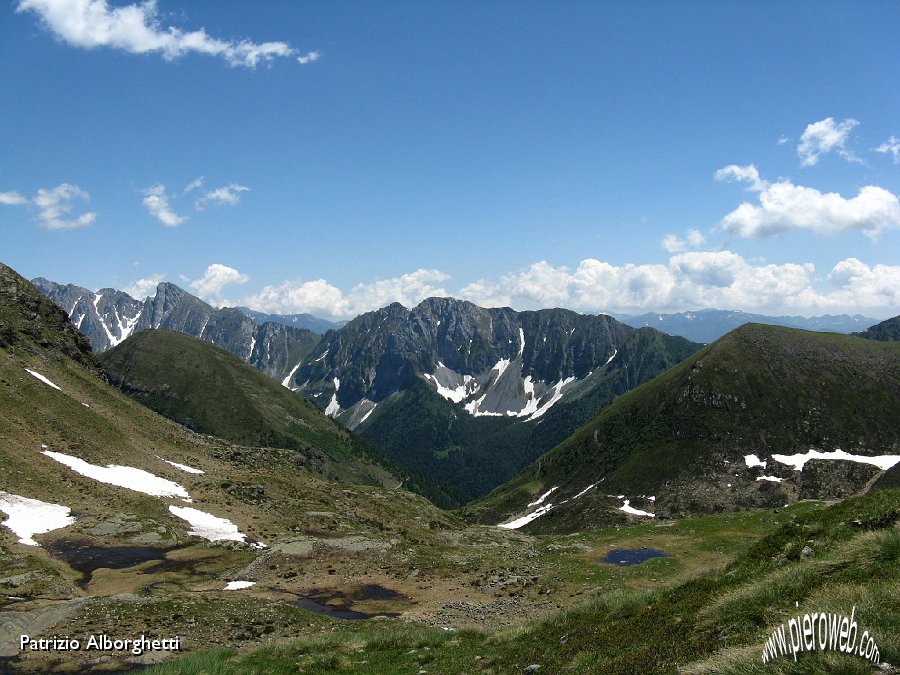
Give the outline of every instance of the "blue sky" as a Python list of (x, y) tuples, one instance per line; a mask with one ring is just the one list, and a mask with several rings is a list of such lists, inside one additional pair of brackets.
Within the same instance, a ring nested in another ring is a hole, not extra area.
[(3, 102), (0, 106), (0, 259), (27, 276), (149, 294), (159, 279), (177, 283), (213, 302), (343, 319), (397, 300), (409, 306), (430, 295), (455, 295), (483, 305), (510, 305), (518, 309), (563, 306), (582, 311), (672, 311), (715, 307), (807, 315), (858, 311), (879, 318), (900, 314), (900, 52), (898, 3), (566, 2), (190, 2), (166, 0), (140, 4), (103, 0), (15, 0), (2, 3), (0, 27)]

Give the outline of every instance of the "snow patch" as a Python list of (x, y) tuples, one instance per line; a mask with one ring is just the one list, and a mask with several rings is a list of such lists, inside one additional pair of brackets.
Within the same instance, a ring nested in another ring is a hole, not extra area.
[(43, 375), (35, 371), (26, 368), (25, 370), (30, 374), (39, 380), (43, 382), (53, 388), (59, 391), (62, 391), (61, 388), (47, 378)]
[(548, 503), (533, 512), (510, 522), (497, 524), (499, 525), (497, 526), (505, 529), (517, 529), (522, 527), (550, 511), (553, 507), (553, 503)]
[(837, 460), (850, 461), (874, 465), (883, 470), (888, 470), (900, 461), (900, 455), (865, 456), (851, 454), (839, 449), (831, 452), (823, 452), (811, 449), (805, 454), (784, 455), (774, 454), (770, 457), (780, 463), (792, 466), (798, 471), (802, 471), (805, 463), (814, 459)]
[(763, 475), (756, 478), (756, 481), (766, 481), (779, 483), (783, 481), (783, 479), (778, 477), (770, 476)]
[(561, 380), (555, 384), (551, 399), (542, 405), (526, 419), (529, 421), (537, 419), (545, 413), (562, 398), (562, 390), (564, 387), (577, 379), (577, 378), (573, 376), (568, 378)]
[(229, 581), (223, 590), (229, 591), (246, 589), (252, 587), (257, 583), (250, 581)]
[(76, 457), (44, 449), (41, 453), (58, 462), (67, 466), (80, 475), (108, 484), (159, 497), (177, 497), (186, 502), (191, 502), (191, 498), (183, 486), (143, 470), (132, 467), (116, 465), (109, 465), (105, 467), (91, 464)]
[[(330, 349), (326, 349), (326, 351), (319, 357), (315, 359), (314, 358), (314, 362), (319, 362), (326, 358), (329, 353)], [(298, 366), (299, 368), (299, 363)]]
[(287, 387), (285, 388), (290, 388), (290, 382), (302, 363), (302, 359), (290, 372), (282, 381), (282, 386)]
[(156, 458), (166, 463), (187, 473), (201, 475), (205, 473), (205, 471), (171, 461), (158, 456)]
[(597, 485), (599, 483), (595, 483), (590, 485), (576, 495), (572, 498), (574, 500), (579, 498)]
[(330, 401), (324, 412), (328, 416), (334, 417), (340, 413), (340, 406), (337, 400), (337, 393), (340, 387), (340, 379), (334, 376), (333, 380), (335, 388), (335, 392), (332, 396)]
[(116, 338), (112, 334), (102, 316), (99, 309), (99, 303), (103, 296), (103, 294), (99, 294), (94, 297), (93, 303), (99, 322), (105, 333), (111, 346), (116, 346)]
[(618, 510), (634, 515), (650, 517), (655, 517), (655, 514), (640, 510), (630, 506), (630, 499), (625, 499), (623, 505)]
[(482, 404), (488, 394), (486, 392), (482, 397), (474, 401), (469, 402), (464, 406), (466, 411), (473, 416), (477, 417), (480, 416), (504, 416), (500, 413), (479, 410), (480, 405)]
[[(467, 390), (469, 384), (473, 379), (471, 375), (465, 375), (463, 383), (452, 389), (441, 384), (436, 375), (428, 374), (424, 374), (424, 377), (434, 383), (437, 389), (437, 393), (446, 399), (456, 403), (462, 402), (468, 395)], [(444, 368), (443, 364), (439, 362), (438, 366)]]
[(38, 542), (33, 539), (34, 535), (41, 534), (68, 526), (75, 522), (75, 518), (70, 515), (71, 509), (65, 506), (59, 505), (0, 491), (0, 511), (6, 513), (8, 517), (2, 524), (14, 532), (19, 538), (19, 543), (31, 546), (39, 546)]
[(745, 462), (748, 468), (751, 468), (757, 466), (761, 467), (765, 469), (767, 465), (767, 461), (760, 460), (760, 458), (754, 454), (749, 454), (744, 457)]
[(360, 420), (358, 424), (362, 424), (374, 411), (377, 406), (377, 403), (373, 403), (372, 408), (367, 412), (364, 415)]
[(523, 384), (526, 400), (526, 404), (524, 408), (516, 414), (519, 416), (527, 416), (535, 414), (538, 410), (539, 401), (535, 394), (535, 387), (530, 375), (524, 379)]
[(520, 326), (519, 331), (520, 344), (517, 358), (521, 359), (524, 353), (525, 341), (524, 331)]
[(608, 365), (615, 357), (617, 354), (617, 349), (614, 349), (614, 352), (612, 356), (610, 356), (604, 365)]
[(245, 534), (241, 533), (233, 522), (225, 518), (220, 518), (206, 512), (190, 507), (181, 507), (170, 505), (169, 510), (173, 515), (190, 523), (191, 527), (187, 534), (200, 537), (212, 541), (229, 540), (243, 542), (247, 539)]
[(114, 308), (114, 313), (117, 321), (120, 337), (112, 339), (112, 346), (115, 346), (128, 338), (136, 326), (140, 316), (139, 311), (133, 318), (129, 319), (126, 316), (126, 320), (124, 323), (120, 317), (116, 308)]
[(497, 363), (492, 369), (497, 371), (497, 376), (495, 381), (500, 379), (505, 371), (509, 367), (511, 360), (509, 359), (500, 359)]
[(536, 506), (544, 502), (547, 497), (556, 490), (558, 489), (558, 486), (554, 486), (542, 495), (535, 501), (528, 504), (527, 507), (531, 507)]

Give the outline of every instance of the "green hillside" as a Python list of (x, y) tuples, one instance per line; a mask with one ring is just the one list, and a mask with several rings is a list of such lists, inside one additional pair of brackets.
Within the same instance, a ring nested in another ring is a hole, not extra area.
[(861, 332), (853, 334), (867, 339), (885, 341), (896, 341), (900, 340), (900, 316), (896, 316), (874, 325)]
[[(810, 448), (870, 455), (900, 454), (900, 344), (865, 340), (850, 336), (751, 324), (737, 329), (660, 376), (614, 401), (573, 435), (479, 503), (468, 506), (467, 515), (483, 522), (500, 522), (510, 515), (524, 512), (526, 504), (551, 487), (558, 486), (553, 502), (572, 497), (591, 484), (603, 482), (580, 498), (533, 521), (532, 530), (561, 530), (607, 523), (623, 518), (620, 495), (638, 500), (640, 495), (653, 495), (652, 511), (661, 516), (776, 505), (806, 497), (840, 497), (855, 493), (880, 472), (873, 466), (844, 462), (811, 462), (801, 474), (770, 459), (772, 454), (806, 453)], [(745, 465), (744, 456), (753, 454), (769, 462), (766, 470)], [(765, 473), (783, 482), (756, 480)], [(639, 508), (649, 510), (651, 505), (641, 501)]]
[(45, 299), (31, 284), (8, 267), (0, 262), (0, 348), (11, 354), (29, 355), (42, 354), (58, 359), (66, 357), (90, 369), (97, 369), (97, 363), (87, 339), (69, 320), (68, 316), (62, 309)]
[(284, 387), (223, 349), (184, 334), (161, 330), (147, 330), (135, 334), (116, 347), (98, 356), (111, 382), (135, 400), (163, 415), (197, 432), (211, 435), (242, 445), (282, 448), (295, 451), (296, 464), (330, 479), (397, 487), (401, 483), (427, 494), (437, 502), (447, 501), (442, 488), (434, 481), (415, 476), (390, 462), (374, 447), (324, 415), (312, 402)]

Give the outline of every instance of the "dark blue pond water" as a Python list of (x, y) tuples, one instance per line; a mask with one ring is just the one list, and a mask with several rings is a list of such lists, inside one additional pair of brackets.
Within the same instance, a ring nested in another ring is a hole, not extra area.
[(308, 595), (302, 595), (274, 587), (270, 590), (295, 596), (297, 598), (293, 604), (306, 610), (325, 616), (338, 619), (355, 620), (370, 619), (374, 617), (397, 617), (398, 613), (388, 612), (368, 613), (351, 609), (351, 605), (354, 601), (367, 600), (381, 600), (394, 599), (402, 597), (396, 591), (372, 584), (364, 586), (351, 592), (323, 589), (311, 591)]
[(641, 548), (637, 549), (611, 549), (606, 556), (597, 562), (611, 564), (618, 566), (628, 566), (640, 564), (650, 559), (666, 557), (671, 557), (667, 554), (660, 550), (648, 548)]
[(52, 556), (63, 561), (82, 575), (78, 583), (84, 588), (89, 584), (94, 571), (101, 568), (116, 569), (125, 569), (152, 560), (164, 561), (165, 555), (176, 547), (125, 546), (115, 547), (94, 546), (85, 542), (63, 540), (51, 543), (47, 547)]

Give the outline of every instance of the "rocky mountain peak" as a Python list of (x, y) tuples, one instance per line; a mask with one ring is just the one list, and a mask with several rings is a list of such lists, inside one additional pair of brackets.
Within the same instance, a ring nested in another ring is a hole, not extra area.
[(0, 348), (22, 349), (28, 351), (44, 350), (63, 354), (93, 369), (97, 365), (88, 340), (70, 322), (65, 312), (42, 295), (34, 285), (7, 266), (0, 263)]

